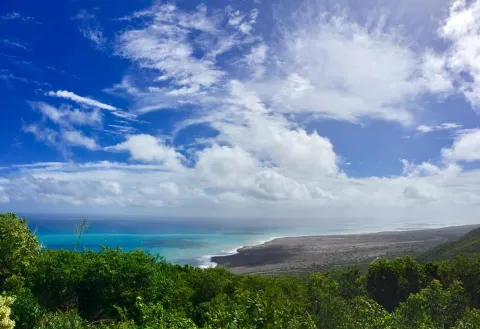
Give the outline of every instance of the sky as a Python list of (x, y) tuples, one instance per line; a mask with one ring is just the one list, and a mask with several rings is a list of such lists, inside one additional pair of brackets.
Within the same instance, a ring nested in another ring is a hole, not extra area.
[(480, 208), (480, 1), (443, 0), (327, 1), (315, 0), (173, 1), (81, 0), (21, 1), (0, 1), (0, 211), (89, 214), (137, 214), (186, 217), (267, 217), (281, 220), (351, 218), (360, 221), (389, 219), (427, 221), (440, 218), (451, 223), (474, 221)]

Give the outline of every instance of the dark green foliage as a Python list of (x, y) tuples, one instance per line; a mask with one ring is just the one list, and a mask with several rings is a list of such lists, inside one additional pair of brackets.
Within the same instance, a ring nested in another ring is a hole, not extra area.
[(471, 310), (467, 312), (466, 313), (463, 318), (459, 320), (454, 328), (455, 329), (475, 329), (480, 328), (480, 310), (474, 309), (476, 310)]
[(33, 284), (32, 290), (39, 296), (41, 303), (50, 310), (78, 308), (81, 315), (87, 320), (97, 320), (103, 318), (115, 318), (119, 316), (115, 306), (132, 310), (138, 296), (149, 302), (163, 300), (174, 287), (174, 283), (163, 269), (169, 267), (160, 259), (142, 251), (123, 252), (118, 250), (103, 248), (97, 252), (84, 250), (80, 253), (65, 251), (47, 251), (43, 253), (38, 262), (38, 269), (31, 280)]
[(448, 242), (440, 245), (426, 252), (417, 258), (419, 262), (438, 261), (444, 261), (449, 260), (461, 255), (468, 257), (474, 256), (480, 253), (480, 227), (471, 231), (461, 238), (456, 241)]
[(275, 329), (419, 329), (467, 329), (480, 328), (480, 313), (476, 309), (480, 303), (480, 258), (458, 257), (448, 262), (432, 262), (422, 265), (408, 257), (391, 260), (381, 259), (370, 264), (366, 274), (362, 275), (358, 266), (322, 273), (314, 273), (310, 276), (268, 277), (247, 275), (237, 276), (224, 269), (202, 269), (165, 263), (163, 259), (143, 251), (124, 252), (118, 249), (103, 248), (96, 252), (87, 250), (79, 252), (46, 250), (41, 251), (34, 235), (30, 233), (24, 221), (11, 214), (0, 214), (0, 232), (7, 243), (0, 241), (0, 260), (6, 265), (0, 271), (0, 290), (15, 298), (11, 316), (16, 323), (16, 328), (27, 329)]
[(410, 257), (398, 258), (394, 260), (390, 260), (384, 259), (371, 263), (368, 269), (367, 276), (367, 288), (369, 297), (373, 299), (390, 311), (391, 311), (397, 306), (399, 302), (405, 301), (410, 294), (416, 293), (425, 286), (426, 278), (424, 267), (417, 263)]
[(393, 316), (393, 320), (396, 325), (402, 328), (449, 328), (453, 326), (457, 320), (463, 317), (467, 306), (467, 301), (464, 290), (459, 282), (455, 282), (449, 289), (444, 290), (439, 281), (434, 280), (424, 289), (418, 293), (410, 295), (406, 301), (400, 304)]
[(367, 292), (365, 288), (364, 277), (361, 276), (360, 267), (358, 266), (352, 266), (344, 269), (337, 269), (327, 272), (327, 276), (334, 281), (338, 282), (339, 286), (339, 292), (340, 296), (346, 299), (352, 299), (358, 296), (366, 296)]
[(45, 312), (39, 304), (35, 296), (28, 290), (22, 290), (19, 294), (15, 295), (15, 300), (12, 306), (12, 318), (16, 323), (16, 327), (24, 329), (35, 329), (40, 322), (40, 319), (44, 316)]
[(73, 312), (66, 312), (64, 313), (60, 312), (55, 313), (47, 313), (39, 322), (36, 328), (41, 329), (88, 329), (88, 323), (83, 319), (79, 316)]

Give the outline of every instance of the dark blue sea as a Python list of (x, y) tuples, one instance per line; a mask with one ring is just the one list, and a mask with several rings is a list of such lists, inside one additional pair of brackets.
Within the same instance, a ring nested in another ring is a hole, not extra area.
[[(181, 218), (171, 219), (110, 217), (106, 216), (89, 216), (90, 226), (81, 238), (80, 247), (94, 250), (98, 250), (102, 245), (110, 247), (119, 247), (124, 250), (141, 249), (160, 254), (169, 262), (203, 267), (214, 266), (210, 261), (210, 257), (214, 255), (225, 255), (235, 253), (237, 249), (243, 246), (260, 244), (277, 237), (325, 234), (335, 234), (369, 232), (376, 232), (384, 230), (401, 230), (406, 229), (443, 226), (439, 224), (422, 225), (413, 223), (409, 226), (400, 225), (393, 222), (388, 225), (370, 222), (339, 220), (324, 221), (307, 225), (297, 225), (294, 220), (282, 224), (277, 221), (261, 219), (255, 220), (229, 220), (189, 219)], [(75, 225), (81, 220), (79, 215), (39, 215), (25, 214), (31, 229), (36, 231), (39, 240), (45, 248), (73, 250), (76, 238), (74, 232)]]

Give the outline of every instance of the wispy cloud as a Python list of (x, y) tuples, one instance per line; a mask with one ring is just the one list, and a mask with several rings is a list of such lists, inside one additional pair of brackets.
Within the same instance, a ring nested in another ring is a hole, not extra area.
[(57, 91), (50, 91), (45, 94), (48, 96), (62, 98), (70, 100), (75, 102), (83, 106), (97, 108), (109, 111), (109, 113), (121, 119), (137, 122), (142, 122), (137, 119), (137, 115), (132, 113), (127, 112), (120, 109), (111, 105), (101, 102), (91, 98), (80, 96), (72, 92), (64, 90), (59, 90)]
[(56, 143), (58, 135), (57, 131), (54, 130), (43, 126), (39, 124), (27, 124), (23, 125), (23, 131), (33, 134), (37, 140), (41, 141), (53, 146), (57, 144)]
[(80, 33), (86, 38), (93, 42), (98, 49), (103, 50), (107, 43), (107, 39), (104, 35), (103, 30), (98, 22), (95, 14), (89, 13), (83, 9), (71, 19), (75, 20), (79, 22), (79, 26), (78, 28)]
[(34, 84), (38, 86), (48, 87), (52, 86), (48, 83), (40, 81), (34, 79), (30, 79), (25, 77), (15, 75), (15, 74), (11, 73), (7, 70), (5, 71), (1, 71), (0, 69), (0, 80), (7, 81), (5, 82), (17, 81), (22, 82), (28, 84)]
[(122, 134), (133, 134), (136, 130), (134, 127), (122, 125), (110, 124), (107, 126), (110, 127), (114, 129), (116, 131)]
[[(296, 216), (300, 213), (317, 218), (331, 219), (339, 214), (349, 218), (366, 217), (383, 221), (388, 216), (425, 218), (425, 213), (436, 219), (462, 215), (476, 218), (480, 202), (480, 171), (463, 169), (462, 162), (480, 160), (480, 141), (478, 129), (459, 132), (460, 123), (411, 126), (421, 118), (434, 123), (423, 110), (426, 100), (444, 100), (450, 93), (461, 92), (472, 102), (476, 76), (475, 47), (463, 41), (475, 39), (476, 9), (471, 12), (466, 3), (455, 1), (445, 26), (466, 24), (465, 31), (458, 27), (442, 30), (448, 49), (446, 53), (411, 44), (412, 40), (399, 29), (389, 26), (388, 18), (374, 14), (366, 22), (343, 10), (320, 10), (316, 1), (305, 0), (305, 5), (275, 20), (273, 31), (256, 25), (261, 20), (259, 11), (249, 9), (243, 12), (233, 8), (211, 9), (202, 4), (193, 10), (184, 11), (175, 5), (159, 3), (121, 19), (129, 24), (118, 32), (115, 42), (116, 54), (130, 61), (132, 65), (120, 82), (106, 91), (120, 93), (134, 104), (135, 114), (168, 108), (184, 109), (170, 136), (159, 137), (128, 125), (136, 116), (108, 103), (65, 90), (51, 91), (45, 94), (79, 106), (78, 113), (74, 107), (36, 105), (43, 118), (38, 124), (24, 126), (24, 130), (53, 146), (58, 145), (118, 153), (115, 157), (124, 159), (122, 163), (102, 162), (36, 165), (14, 169), (20, 174), (0, 183), (5, 198), (20, 198), (94, 206), (110, 206), (116, 212), (119, 206), (147, 209), (162, 207), (163, 213), (194, 213), (231, 215), (231, 207), (242, 205), (242, 215)], [(342, 155), (345, 150), (316, 126), (312, 119), (325, 118), (356, 123), (385, 121), (424, 133), (455, 130), (455, 140), (440, 151), (438, 162), (413, 163), (403, 160), (403, 171), (388, 176), (354, 177), (348, 175)], [(189, 136), (192, 140), (176, 146), (185, 130), (195, 125), (209, 128), (208, 136)], [(113, 123), (105, 120), (105, 127), (98, 126), (98, 120), (86, 114), (106, 116), (110, 113), (126, 120)], [(82, 12), (76, 20), (92, 20), (92, 15)], [(105, 128), (117, 135), (101, 140)], [(467, 20), (459, 20), (457, 11)], [(467, 45), (472, 52), (463, 53)]]
[(107, 39), (103, 36), (103, 31), (97, 28), (91, 27), (89, 28), (79, 28), (79, 30), (85, 38), (86, 38), (92, 41), (97, 47), (97, 48), (102, 49), (105, 45), (107, 43)]
[(0, 16), (0, 21), (11, 21), (15, 20), (26, 21), (30, 21), (38, 23), (36, 24), (41, 24), (41, 22), (35, 21), (34, 17), (28, 16), (23, 16), (17, 12), (13, 11), (13, 12), (5, 14)]
[[(224, 72), (216, 68), (213, 59), (199, 59), (194, 56), (194, 50), (187, 39), (192, 29), (207, 33), (214, 28), (206, 18), (204, 9), (200, 11), (199, 19), (179, 11), (172, 5), (155, 6), (150, 14), (152, 22), (144, 28), (126, 31), (118, 37), (117, 53), (121, 55), (136, 61), (143, 67), (160, 71), (162, 79), (169, 80), (180, 88), (189, 87), (210, 87), (223, 76)], [(197, 12), (191, 15), (198, 15)]]
[(64, 90), (59, 90), (57, 91), (50, 91), (46, 94), (49, 96), (63, 98), (71, 100), (78, 103), (103, 109), (111, 111), (115, 111), (118, 109), (115, 107), (90, 98), (80, 96), (72, 92)]
[(95, 140), (95, 139), (85, 136), (81, 131), (75, 130), (64, 130), (62, 133), (63, 140), (68, 144), (72, 146), (77, 146), (86, 148), (90, 150), (93, 150), (98, 149), (98, 146)]
[(245, 34), (250, 34), (252, 31), (256, 22), (258, 15), (258, 9), (253, 9), (249, 15), (242, 14), (239, 10), (234, 10), (230, 7), (227, 7), (228, 17), (228, 24), (236, 28), (240, 31)]
[(22, 50), (30, 51), (30, 48), (29, 48), (25, 45), (19, 42), (7, 39), (2, 39), (2, 43), (7, 47), (12, 48), (24, 49)]
[(50, 105), (44, 102), (29, 102), (30, 106), (35, 109), (39, 111), (44, 117), (56, 124), (63, 126), (70, 126), (74, 125), (85, 126), (93, 126), (98, 125), (102, 123), (102, 117), (101, 113), (97, 110), (88, 111), (77, 109), (72, 109), (71, 107), (63, 105), (58, 108)]
[(422, 133), (429, 133), (437, 131), (446, 130), (453, 130), (462, 128), (462, 125), (461, 125), (457, 123), (442, 123), (442, 124), (434, 126), (425, 125), (421, 125), (417, 126), (416, 130)]

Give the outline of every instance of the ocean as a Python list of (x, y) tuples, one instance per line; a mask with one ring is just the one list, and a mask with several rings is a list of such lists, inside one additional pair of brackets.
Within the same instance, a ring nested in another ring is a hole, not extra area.
[[(305, 225), (294, 225), (296, 221), (290, 221), (286, 224), (264, 219), (254, 220), (227, 220), (191, 219), (119, 218), (103, 216), (95, 216), (87, 218), (91, 225), (81, 238), (79, 248), (86, 248), (97, 251), (102, 245), (114, 248), (119, 247), (126, 251), (134, 249), (142, 249), (161, 255), (169, 262), (178, 264), (205, 267), (216, 266), (209, 260), (213, 256), (234, 254), (239, 247), (260, 244), (277, 237), (328, 234), (362, 233), (395, 230), (416, 229), (445, 226), (439, 223), (421, 224), (412, 223), (407, 225), (396, 222), (386, 223), (340, 220), (324, 221), (320, 223)], [(45, 248), (73, 250), (76, 239), (74, 232), (74, 226), (81, 220), (79, 215), (33, 215), (26, 215), (30, 228), (36, 232), (39, 240)]]

